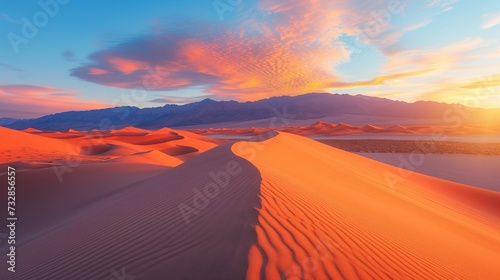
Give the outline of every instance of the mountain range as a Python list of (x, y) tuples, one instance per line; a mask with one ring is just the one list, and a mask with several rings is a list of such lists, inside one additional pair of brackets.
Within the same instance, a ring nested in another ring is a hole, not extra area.
[(384, 118), (398, 120), (404, 119), (416, 121), (433, 119), (439, 122), (453, 122), (462, 119), (468, 122), (476, 122), (486, 115), (498, 114), (500, 111), (496, 109), (482, 109), (467, 107), (461, 105), (441, 103), (429, 101), (420, 101), (411, 103), (361, 95), (334, 94), (324, 93), (311, 93), (297, 96), (282, 96), (248, 102), (226, 101), (216, 101), (209, 99), (183, 105), (176, 105), (168, 104), (162, 107), (150, 108), (140, 108), (128, 106), (86, 111), (70, 111), (49, 115), (34, 119), (20, 120), (10, 120), (2, 125), (10, 128), (19, 129), (34, 128), (43, 130), (62, 131), (70, 129), (85, 130), (97, 129), (107, 130), (130, 126), (151, 129), (166, 127), (207, 126), (218, 123), (244, 122), (267, 119), (278, 117), (293, 120), (317, 120), (348, 115), (355, 116), (365, 116), (369, 118)]

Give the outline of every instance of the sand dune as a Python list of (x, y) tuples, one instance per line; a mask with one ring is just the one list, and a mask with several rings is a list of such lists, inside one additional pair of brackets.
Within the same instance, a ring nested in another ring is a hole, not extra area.
[[(59, 165), (69, 161), (77, 161), (86, 163), (99, 162), (125, 157), (118, 162), (135, 162), (152, 163), (157, 160), (156, 164), (167, 166), (176, 166), (182, 162), (216, 146), (218, 142), (212, 139), (186, 131), (178, 131), (166, 128), (155, 131), (150, 131), (133, 127), (129, 127), (109, 132), (80, 132), (72, 129), (66, 132), (45, 132), (31, 129), (24, 131), (18, 131), (0, 127), (0, 135), (5, 141), (1, 148), (0, 164), (13, 163), (23, 169), (41, 168), (53, 165)], [(172, 160), (171, 156), (177, 157)]]
[(354, 126), (353, 126), (349, 124), (341, 123), (340, 123), (335, 126), (334, 126), (332, 130), (335, 131), (351, 130), (355, 130), (359, 128)]
[(151, 132), (148, 130), (137, 128), (132, 126), (128, 126), (120, 129), (115, 130), (111, 130), (110, 133), (112, 135), (127, 135), (131, 136), (140, 135), (145, 135)]
[(381, 127), (376, 126), (368, 124), (368, 125), (363, 126), (360, 130), (364, 132), (371, 133), (379, 132), (383, 131), (383, 128)]
[[(27, 224), (36, 222), (34, 211), (45, 208), (47, 218), (51, 214), (49, 205), (56, 199), (64, 201), (62, 208), (76, 205), (72, 213), (51, 219), (51, 227), (31, 226), (34, 235), (27, 237), (17, 252), (23, 258), (16, 273), (17, 279), (111, 279), (113, 270), (123, 269), (138, 279), (407, 279), (496, 279), (500, 272), (497, 262), (500, 251), (500, 194), (417, 174), (391, 185), (390, 174), (398, 174), (394, 167), (330, 147), (306, 138), (287, 133), (280, 133), (261, 142), (251, 141), (220, 145), (176, 167), (160, 173), (153, 170), (140, 181), (128, 181), (128, 171), (115, 174), (126, 186), (121, 188), (117, 182), (110, 190), (99, 190), (93, 185), (106, 175), (106, 168), (94, 177), (81, 177), (93, 170), (85, 170), (73, 180), (85, 180), (75, 187), (52, 198), (49, 193), (34, 206), (28, 203), (22, 206)], [(36, 199), (28, 188), (22, 195)], [(3, 269), (0, 273), (1, 279), (10, 279)], [(134, 156), (154, 156), (158, 154), (139, 153)], [(145, 170), (158, 166), (140, 164)], [(107, 164), (133, 164), (111, 162)], [(5, 256), (1, 256), (0, 261), (5, 262)], [(35, 234), (42, 228), (43, 234)]]
[[(341, 122), (337, 124), (321, 121), (317, 121), (310, 125), (302, 126), (290, 126), (274, 128), (278, 131), (291, 133), (303, 136), (322, 137), (330, 137), (354, 135), (364, 137), (369, 137), (378, 135), (403, 136), (404, 134), (421, 135), (427, 135), (440, 134), (453, 136), (454, 135), (480, 135), (491, 136), (498, 135), (499, 128), (495, 126), (480, 125), (472, 126), (463, 126), (457, 127), (454, 125), (443, 125), (439, 126), (433, 125), (426, 125), (404, 126), (399, 124), (393, 125), (377, 126), (369, 124), (359, 126)], [(258, 128), (253, 127), (251, 128), (218, 128), (198, 129), (190, 130), (194, 133), (210, 136), (214, 135), (217, 136), (222, 135), (226, 136), (254, 136), (271, 131), (268, 127)], [(227, 140), (232, 138), (226, 137)]]
[(261, 128), (252, 127), (248, 128), (235, 128), (231, 129), (225, 128), (216, 128), (198, 129), (190, 130), (194, 133), (202, 135), (239, 135), (254, 136), (265, 133), (269, 132), (271, 129), (267, 128)]
[[(122, 190), (99, 200), (88, 209), (52, 228), (43, 235), (19, 248), (18, 253), (24, 257), (16, 273), (17, 279), (111, 279), (113, 271), (125, 267), (128, 274), (134, 275), (141, 279), (243, 279), (246, 273), (248, 251), (256, 236), (252, 225), (256, 223), (260, 180), (259, 172), (249, 163), (231, 152), (230, 146), (224, 145), (207, 152), (176, 168), (141, 182), (133, 184)], [(226, 183), (219, 190), (206, 184), (217, 184), (209, 173), (230, 172), (235, 175), (227, 179), (221, 177)], [(182, 202), (188, 207), (199, 207), (199, 213), (184, 217), (178, 209)], [(198, 192), (210, 194), (209, 201), (204, 194), (203, 199), (197, 198)], [(6, 280), (9, 275), (2, 270), (0, 276)], [(1, 256), (0, 260), (5, 262), (5, 256)], [(30, 206), (24, 205), (27, 213)], [(123, 173), (122, 180), (129, 175)], [(68, 196), (69, 201), (77, 198)]]
[[(258, 243), (251, 247), (247, 279), (280, 279), (284, 276), (288, 279), (392, 279), (494, 279), (500, 272), (496, 261), (500, 253), (500, 194), (421, 175), (413, 176), (391, 188), (388, 184), (385, 174), (398, 174), (396, 168), (373, 161), (339, 150), (329, 148), (311, 140), (288, 134), (279, 136), (261, 143), (236, 143), (232, 150), (251, 161), (259, 170), (262, 176), (261, 191), (262, 207), (259, 211), (259, 222), (256, 228)], [(252, 146), (265, 152), (258, 153), (248, 153)]]
[(32, 133), (34, 134), (42, 132), (43, 131), (36, 129), (32, 128), (28, 128), (21, 131), (24, 131), (22, 132)]
[(14, 162), (18, 161), (27, 162), (34, 159), (39, 160), (49, 158), (65, 159), (69, 155), (78, 155), (78, 148), (60, 140), (45, 137), (25, 132), (13, 130), (8, 128), (0, 127), (0, 138), (2, 139), (2, 143), (0, 147), (0, 163)]
[(41, 150), (52, 150), (56, 151), (61, 150), (66, 150), (63, 148), (61, 148), (61, 143), (65, 143), (64, 142), (57, 140), (39, 136), (24, 132), (6, 128), (0, 126), (0, 137), (2, 138), (2, 142), (1, 149), (15, 149), (19, 147), (31, 147), (35, 146)]
[(140, 152), (127, 156), (120, 157), (109, 161), (111, 162), (115, 162), (138, 163), (142, 163), (147, 164), (160, 165), (172, 167), (182, 164), (183, 162), (181, 159), (174, 157), (160, 151), (154, 150), (149, 151)]
[(142, 137), (130, 136), (126, 136), (110, 137), (110, 139), (113, 139), (119, 141), (137, 145), (150, 145), (163, 143), (175, 140), (179, 140), (185, 138), (177, 133), (170, 133), (168, 134), (150, 134), (142, 135)]
[[(308, 127), (304, 127), (303, 129), (295, 129), (295, 131), (299, 132), (296, 134), (303, 135), (307, 135), (326, 134), (330, 133), (335, 129), (336, 125), (334, 124), (327, 123), (323, 122), (320, 121), (315, 123)], [(290, 132), (294, 132), (293, 130)]]
[[(134, 183), (161, 174), (166, 170), (163, 166), (122, 162), (100, 162), (102, 163), (89, 164), (73, 167), (46, 168), (34, 170), (22, 171), (17, 174), (17, 214), (21, 222), (18, 225), (16, 245), (21, 246), (55, 228), (72, 220), (77, 220), (82, 213), (93, 210), (93, 205), (109, 196), (125, 190)], [(42, 278), (14, 278), (18, 279), (44, 279)], [(5, 180), (5, 175), (1, 175), (0, 179)], [(5, 187), (1, 195), (5, 195)], [(2, 241), (0, 248), (4, 246)], [(61, 174), (59, 178), (56, 173)], [(2, 277), (0, 279), (11, 279)]]
[(399, 125), (393, 125), (395, 126), (391, 126), (385, 129), (385, 132), (394, 133), (412, 133), (412, 132), (409, 128)]

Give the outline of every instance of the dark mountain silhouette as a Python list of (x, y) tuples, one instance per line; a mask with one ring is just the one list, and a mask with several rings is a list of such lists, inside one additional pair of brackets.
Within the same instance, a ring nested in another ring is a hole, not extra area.
[(168, 126), (173, 127), (196, 125), (201, 125), (225, 122), (238, 122), (280, 117), (299, 120), (318, 119), (334, 116), (341, 116), (346, 114), (379, 117), (414, 119), (440, 119), (447, 118), (451, 119), (456, 115), (463, 114), (469, 120), (475, 120), (479, 115), (492, 111), (484, 109), (474, 109), (463, 106), (443, 103), (422, 101), (410, 103), (360, 95), (353, 96), (345, 94), (312, 93), (296, 96), (282, 96), (250, 102), (222, 101), (216, 101), (209, 99), (184, 105), (166, 105), (162, 107), (141, 109), (134, 107), (120, 107), (96, 110), (63, 112), (34, 119), (24, 120), (18, 120), (5, 126), (17, 129), (25, 129), (30, 127), (38, 129), (60, 131), (72, 128), (82, 130), (97, 129), (106, 130), (128, 126), (152, 129)]
[(13, 123), (17, 121), (17, 119), (11, 118), (0, 118), (0, 126), (5, 126)]

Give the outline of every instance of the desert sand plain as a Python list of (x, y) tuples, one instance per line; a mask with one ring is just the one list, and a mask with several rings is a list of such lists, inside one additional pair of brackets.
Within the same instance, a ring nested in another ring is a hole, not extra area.
[[(155, 131), (128, 127), (107, 132), (91, 131), (44, 132), (33, 129), (22, 131), (0, 128), (3, 141), (0, 162), (3, 169), (10, 165), (17, 169), (18, 226), (17, 231), (17, 279), (115, 279), (118, 272), (140, 279), (497, 279), (500, 272), (497, 259), (500, 255), (500, 193), (413, 172), (408, 176), (401, 176), (400, 168), (332, 147), (289, 131), (253, 131), (241, 134), (257, 136), (244, 141), (222, 141), (191, 132), (166, 128)], [(0, 273), (2, 280), (13, 276), (3, 269)]]

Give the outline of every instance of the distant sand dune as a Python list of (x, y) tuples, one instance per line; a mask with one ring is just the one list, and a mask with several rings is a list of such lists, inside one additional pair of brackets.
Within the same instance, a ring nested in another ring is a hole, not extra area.
[(368, 125), (363, 126), (360, 130), (364, 132), (372, 133), (377, 132), (379, 132), (384, 129), (383, 128), (376, 126), (368, 124)]
[(36, 129), (32, 128), (28, 128), (21, 131), (34, 134), (42, 132), (43, 131)]
[[(303, 136), (325, 137), (346, 136), (350, 135), (363, 136), (373, 136), (376, 134), (382, 134), (395, 136), (402, 135), (448, 135), (452, 136), (463, 135), (483, 135), (486, 137), (490, 135), (497, 135), (500, 131), (498, 126), (478, 126), (463, 126), (447, 125), (438, 126), (428, 125), (424, 126), (420, 125), (416, 126), (391, 125), (379, 126), (368, 124), (361, 126), (357, 126), (346, 123), (341, 123), (335, 124), (322, 121), (318, 121), (306, 126), (290, 126), (273, 128), (274, 130), (291, 133)], [(190, 131), (203, 135), (248, 136), (254, 136), (270, 131), (269, 127), (257, 128), (254, 127), (250, 128), (219, 128), (195, 129)], [(230, 137), (225, 138), (230, 140)]]
[(146, 135), (151, 132), (148, 130), (137, 128), (132, 126), (128, 126), (120, 129), (110, 131), (110, 135), (117, 136), (119, 135), (124, 136), (141, 136)]
[(2, 140), (0, 147), (0, 163), (14, 162), (19, 161), (27, 161), (33, 158), (40, 159), (46, 157), (64, 158), (68, 155), (78, 155), (78, 149), (73, 145), (68, 144), (62, 140), (54, 139), (11, 129), (0, 127), (0, 137)]
[(143, 136), (144, 137), (134, 137), (136, 136), (128, 137), (123, 136), (112, 138), (113, 139), (117, 139), (115, 140), (120, 141), (132, 144), (139, 145), (150, 145), (163, 143), (175, 140), (179, 140), (184, 138), (184, 137), (176, 133), (171, 133), (173, 134), (156, 134), (152, 135), (148, 134)]
[(186, 154), (196, 152), (200, 151), (199, 150), (195, 148), (186, 146), (178, 145), (176, 145), (176, 146), (161, 150), (163, 152), (169, 155), (174, 156)]
[[(157, 160), (156, 164), (168, 166), (175, 166), (190, 158), (217, 146), (218, 141), (190, 132), (173, 130), (169, 128), (165, 128), (155, 131), (150, 131), (133, 127), (129, 127), (109, 132), (80, 132), (72, 129), (67, 132), (44, 132), (32, 129), (21, 131), (0, 127), (0, 136), (5, 140), (1, 147), (0, 164), (17, 163), (18, 168), (25, 169), (42, 168), (47, 166), (64, 164), (69, 161), (78, 161), (84, 163), (100, 162), (123, 157), (120, 162), (130, 161), (135, 162), (152, 163)], [(164, 157), (157, 153), (164, 153)], [(177, 157), (173, 160), (170, 156)]]

